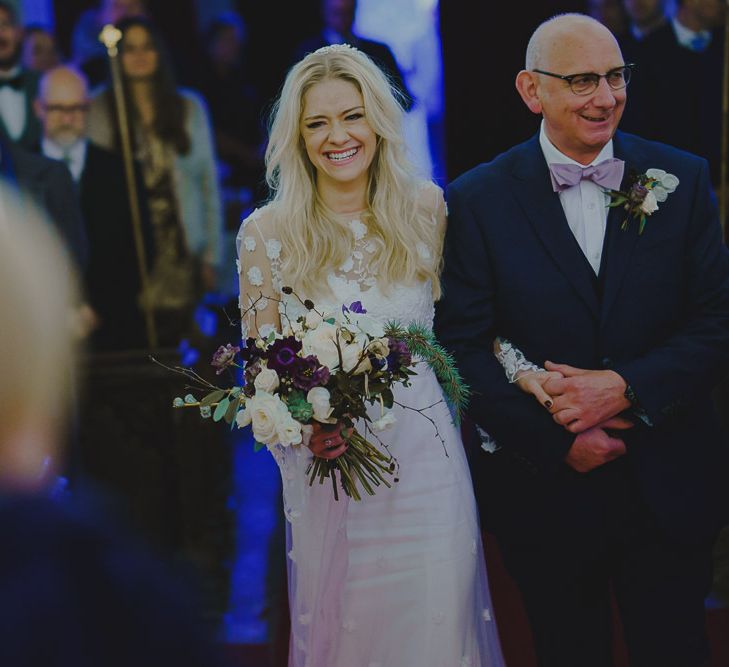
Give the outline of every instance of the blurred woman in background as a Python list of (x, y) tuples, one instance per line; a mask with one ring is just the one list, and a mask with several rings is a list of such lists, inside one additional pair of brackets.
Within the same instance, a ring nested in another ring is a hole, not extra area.
[[(145, 18), (124, 19), (118, 25), (123, 35), (120, 45), (121, 65), (125, 95), (135, 157), (141, 165), (154, 235), (155, 257), (151, 268), (149, 291), (142, 296), (155, 308), (161, 345), (175, 345), (190, 328), (192, 310), (202, 291), (214, 289), (221, 255), (222, 216), (214, 150), (208, 114), (203, 99), (191, 91), (176, 87), (170, 61), (159, 34)], [(89, 116), (89, 136), (92, 141), (113, 150), (120, 150), (120, 139), (113, 93), (106, 87), (92, 99)]]

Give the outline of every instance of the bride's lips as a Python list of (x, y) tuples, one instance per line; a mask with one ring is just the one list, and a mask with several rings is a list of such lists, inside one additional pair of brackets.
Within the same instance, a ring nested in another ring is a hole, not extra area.
[(351, 163), (356, 158), (359, 153), (361, 146), (357, 146), (335, 151), (326, 151), (324, 154), (328, 161), (332, 164), (339, 166)]

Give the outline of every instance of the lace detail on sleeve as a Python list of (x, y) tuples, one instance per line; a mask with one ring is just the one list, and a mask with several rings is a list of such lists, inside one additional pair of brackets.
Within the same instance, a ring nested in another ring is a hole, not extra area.
[(263, 335), (272, 329), (280, 330), (280, 321), (277, 307), (269, 307), (270, 297), (279, 297), (281, 288), (280, 267), (281, 242), (266, 233), (270, 227), (269, 221), (265, 215), (265, 209), (257, 209), (249, 217), (244, 220), (236, 239), (238, 257), (236, 264), (239, 275), (242, 338), (246, 339), (249, 335), (259, 333)]
[(544, 369), (530, 362), (518, 348), (514, 347), (509, 340), (497, 337), (494, 354), (503, 367), (508, 380), (512, 383), (516, 381), (520, 372), (529, 371), (543, 371)]

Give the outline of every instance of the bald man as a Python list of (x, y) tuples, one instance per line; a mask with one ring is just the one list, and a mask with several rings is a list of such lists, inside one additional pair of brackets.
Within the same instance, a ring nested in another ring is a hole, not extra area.
[[(101, 351), (114, 351), (141, 348), (145, 345), (143, 315), (138, 306), (139, 283), (136, 254), (123, 164), (120, 157), (94, 144), (87, 139), (88, 85), (83, 73), (71, 67), (61, 66), (47, 71), (41, 79), (34, 107), (42, 126), (41, 152), (47, 157), (65, 162), (77, 185), (89, 248), (88, 266), (85, 275), (86, 293), (91, 306), (98, 317), (98, 326), (90, 339), (91, 347)], [(152, 252), (146, 201), (140, 199), (148, 256)], [(138, 194), (145, 190), (138, 181)]]
[[(456, 179), (448, 189), (449, 218), (443, 278), (444, 295), (437, 308), (436, 331), (452, 352), (472, 393), (469, 415), (498, 445), (473, 455), (472, 468), (484, 522), (501, 546), (506, 566), (520, 588), (531, 624), (540, 667), (609, 667), (612, 663), (610, 591), (616, 596), (632, 667), (693, 667), (709, 664), (703, 603), (711, 585), (711, 546), (728, 516), (729, 445), (712, 406), (710, 391), (729, 366), (729, 259), (723, 244), (706, 161), (671, 147), (620, 132), (617, 128), (627, 101), (630, 71), (611, 32), (593, 19), (573, 14), (556, 17), (537, 28), (528, 45), (525, 68), (516, 77), (517, 91), (529, 109), (543, 119), (537, 136)], [(651, 167), (676, 176), (677, 187), (661, 200), (643, 226), (622, 207), (608, 208), (610, 190), (626, 190)], [(505, 337), (532, 362), (560, 375), (544, 381), (541, 402), (510, 383), (492, 351), (495, 336)]]

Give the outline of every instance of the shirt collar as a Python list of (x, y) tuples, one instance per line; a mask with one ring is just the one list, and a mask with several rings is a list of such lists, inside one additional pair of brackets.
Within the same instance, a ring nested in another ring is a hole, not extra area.
[(704, 30), (696, 32), (686, 27), (675, 17), (672, 18), (672, 23), (675, 34), (678, 41), (682, 46), (693, 50), (693, 42), (697, 37), (704, 41), (708, 45), (711, 40), (711, 32), (708, 30)]
[(53, 159), (62, 160), (67, 156), (73, 165), (83, 164), (86, 152), (87, 141), (84, 138), (79, 140), (69, 147), (65, 148), (61, 146), (47, 137), (42, 137), (42, 150), (44, 155)]
[(574, 164), (583, 167), (597, 164), (607, 159), (614, 157), (613, 148), (613, 140), (611, 139), (602, 149), (593, 161), (588, 165), (583, 165), (564, 154), (555, 147), (548, 138), (546, 133), (544, 120), (542, 120), (539, 137), (539, 142), (547, 164), (558, 163)]

